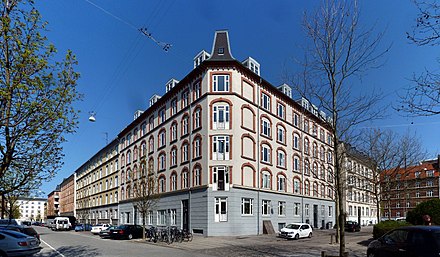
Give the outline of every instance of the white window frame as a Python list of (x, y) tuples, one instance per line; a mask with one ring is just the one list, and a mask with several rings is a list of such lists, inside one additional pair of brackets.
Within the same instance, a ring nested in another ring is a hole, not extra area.
[(280, 150), (278, 150), (277, 153), (278, 153), (277, 156), (277, 165), (280, 167), (284, 167), (285, 169), (286, 165), (286, 155), (284, 151)]
[(241, 209), (241, 215), (244, 216), (253, 216), (253, 198), (242, 198)]
[(217, 130), (228, 129), (229, 129), (230, 117), (230, 106), (227, 104), (217, 104), (213, 106), (213, 129)]
[(262, 118), (261, 123), (261, 134), (267, 137), (271, 137), (271, 124), (269, 120), (265, 118)]
[(265, 171), (263, 171), (262, 174), (262, 188), (269, 189), (271, 188), (271, 174), (269, 172)]
[(271, 149), (268, 145), (264, 144), (263, 144), (261, 148), (261, 161), (265, 163), (270, 163), (271, 161)]
[(212, 150), (212, 154), (213, 160), (229, 160), (230, 158), (230, 140), (229, 136), (222, 135), (220, 136), (215, 136), (213, 137)]
[(215, 200), (215, 207), (214, 211), (215, 215), (215, 222), (227, 222), (228, 220), (228, 209), (227, 198), (225, 197), (216, 197)]
[(262, 200), (262, 216), (270, 216), (271, 214), (271, 201), (269, 200)]
[[(230, 76), (225, 74), (217, 74), (219, 75), (214, 75), (212, 76), (213, 82), (213, 92), (229, 92), (230, 82)], [(219, 85), (219, 78), (221, 78), (222, 76), (224, 84), (223, 85)], [(221, 87), (223, 88), (220, 88)]]
[(261, 93), (261, 107), (266, 110), (269, 111), (271, 110), (271, 100), (269, 95), (265, 93)]
[(229, 171), (228, 167), (224, 166), (217, 166), (213, 168), (212, 177), (212, 190), (215, 191), (219, 190), (220, 189), (219, 184), (219, 174), (223, 173), (223, 177), (224, 189), (221, 191), (229, 191), (230, 186), (229, 183)]
[(277, 176), (277, 186), (278, 184), (277, 190), (280, 192), (285, 192), (286, 190), (286, 177), (282, 175), (278, 175), (280, 176)]
[(278, 216), (286, 216), (286, 202), (284, 201), (279, 201), (278, 204)]
[(286, 110), (284, 109), (286, 109), (284, 105), (280, 103), (277, 103), (277, 116), (282, 119), (285, 119)]

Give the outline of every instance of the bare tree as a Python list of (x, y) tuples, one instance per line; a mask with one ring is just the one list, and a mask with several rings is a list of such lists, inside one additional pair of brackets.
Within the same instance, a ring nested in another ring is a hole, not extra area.
[[(388, 213), (391, 213), (391, 199), (393, 196), (392, 192), (398, 184), (406, 192), (410, 185), (406, 185), (409, 173), (408, 168), (423, 159), (425, 155), (420, 139), (414, 134), (407, 133), (401, 136), (390, 130), (382, 131), (378, 129), (372, 129), (365, 132), (362, 142), (362, 147), (374, 164), (372, 167), (372, 175), (371, 182), (373, 185), (373, 195), (375, 199), (377, 210), (376, 216), (380, 221), (380, 202), (387, 202)], [(399, 173), (401, 179), (394, 179), (396, 178)]]
[[(412, 75), (412, 85), (407, 89), (406, 94), (400, 96), (401, 100), (401, 104), (395, 108), (415, 116), (428, 116), (440, 114), (440, 75), (433, 71), (425, 70), (425, 72), (419, 75)], [(433, 1), (414, 1), (415, 4), (418, 10), (418, 14), (413, 31), (407, 34), (407, 38), (413, 43), (418, 46), (436, 46), (440, 44), (440, 5)]]
[(138, 180), (133, 188), (134, 198), (134, 205), (140, 213), (142, 218), (143, 234), (143, 240), (145, 240), (146, 224), (147, 215), (152, 208), (156, 205), (159, 200), (159, 196), (157, 182), (157, 176), (154, 170), (154, 166), (153, 162), (148, 162), (148, 173), (145, 169), (146, 164), (145, 161), (141, 165), (141, 176)]
[(355, 79), (371, 68), (381, 67), (380, 59), (388, 50), (379, 51), (379, 47), (383, 33), (375, 33), (373, 28), (363, 29), (359, 23), (359, 11), (357, 2), (349, 2), (328, 0), (323, 2), (321, 8), (311, 15), (305, 14), (303, 26), (307, 34), (309, 40), (302, 66), (302, 72), (292, 78), (292, 83), (302, 97), (306, 98), (309, 102), (317, 104), (318, 109), (325, 111), (331, 118), (324, 119), (321, 115), (333, 137), (331, 141), (334, 154), (334, 168), (335, 184), (337, 238), (340, 245), (339, 251), (341, 256), (345, 253), (345, 240), (344, 225), (346, 217), (346, 186), (344, 164), (344, 152), (343, 142), (349, 143), (355, 127), (364, 122), (381, 117), (383, 112), (374, 107), (382, 98), (371, 89), (363, 91), (360, 87), (356, 88)]

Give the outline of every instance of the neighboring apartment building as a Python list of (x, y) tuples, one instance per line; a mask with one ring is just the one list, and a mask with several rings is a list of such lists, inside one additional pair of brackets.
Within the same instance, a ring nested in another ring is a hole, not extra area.
[[(201, 51), (194, 60), (194, 69), (180, 81), (173, 79), (167, 83), (165, 96), (154, 95), (150, 100), (150, 107), (143, 112), (137, 112), (134, 121), (119, 133), (120, 184), (119, 223), (142, 223), (141, 218), (133, 203), (133, 192), (140, 178), (145, 175), (147, 167), (153, 167), (158, 177), (158, 189), (161, 194), (160, 200), (148, 216), (148, 224), (158, 226), (175, 225), (207, 236), (260, 234), (276, 230), (289, 222), (308, 222), (315, 228), (332, 227), (335, 220), (334, 210), (332, 137), (322, 119), (325, 115), (304, 99), (298, 102), (291, 99), (291, 89), (286, 84), (276, 88), (260, 77), (260, 64), (250, 57), (241, 63), (232, 57), (227, 31), (216, 31), (211, 54)], [(91, 167), (82, 172), (96, 172), (102, 165), (92, 161)], [(95, 182), (88, 174), (77, 174), (79, 180), (86, 177)]]
[(420, 203), (432, 199), (440, 199), (439, 189), (440, 187), (439, 181), (440, 177), (439, 174), (440, 154), (437, 159), (429, 160), (421, 162), (420, 165), (386, 171), (381, 178), (381, 187), (384, 192), (382, 197), (383, 217), (385, 219), (393, 219), (406, 217), (407, 212), (412, 210)]
[(20, 219), (34, 221), (44, 222), (46, 214), (45, 213), (45, 204), (47, 201), (47, 199), (41, 198), (35, 198), (19, 197), (16, 202), (19, 207), (20, 213)]
[(59, 202), (60, 204), (59, 206), (60, 216), (76, 216), (75, 213), (75, 173), (72, 174), (72, 175), (65, 179), (64, 179), (60, 185), (60, 190), (59, 194), (60, 198)]
[(49, 193), (47, 201), (47, 216), (58, 216), (59, 214), (59, 197), (60, 189), (59, 185), (58, 185), (55, 190), (50, 193)]
[(97, 153), (79, 168), (75, 171), (76, 177), (76, 217), (78, 222), (95, 224), (104, 223), (118, 224), (118, 140), (115, 139)]
[(377, 206), (373, 188), (375, 183), (377, 183), (379, 178), (373, 176), (373, 173), (371, 169), (372, 164), (367, 156), (350, 146), (346, 146), (346, 151), (347, 155), (345, 160), (347, 173), (346, 177), (347, 185), (347, 199), (346, 209), (347, 215), (346, 220), (355, 221), (364, 226), (377, 223)]

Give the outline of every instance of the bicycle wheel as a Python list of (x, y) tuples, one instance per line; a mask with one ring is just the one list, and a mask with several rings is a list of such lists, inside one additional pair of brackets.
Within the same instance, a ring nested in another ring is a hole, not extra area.
[(190, 243), (193, 239), (193, 234), (192, 233), (188, 233), (188, 240)]

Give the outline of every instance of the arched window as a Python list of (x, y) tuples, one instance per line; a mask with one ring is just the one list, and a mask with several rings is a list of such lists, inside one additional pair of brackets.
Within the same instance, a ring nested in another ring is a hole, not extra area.
[(304, 153), (308, 155), (309, 155), (309, 142), (308, 138), (305, 138), (304, 141)]
[(194, 186), (200, 186), (201, 184), (201, 168), (198, 164), (197, 167), (196, 165), (193, 171), (193, 175), (194, 183), (193, 181)]
[(271, 174), (267, 171), (263, 171), (262, 174), (262, 188), (267, 189), (271, 189)]
[(187, 135), (189, 132), (189, 119), (187, 113), (182, 119), (181, 124), (182, 122), (182, 136)]
[(313, 177), (318, 178), (318, 166), (316, 162), (314, 162), (313, 165), (313, 169), (312, 171)]
[(160, 155), (159, 153), (158, 160), (158, 170), (161, 171), (165, 170), (166, 168), (166, 155), (163, 151)]
[(151, 136), (149, 139), (149, 153), (155, 152), (154, 151), (154, 138)]
[(166, 192), (166, 180), (165, 176), (161, 176), (159, 179), (158, 183), (159, 187), (159, 193), (163, 193)]
[(159, 132), (158, 137), (158, 147), (160, 148), (165, 146), (166, 144), (166, 131), (167, 130), (163, 129)]
[(280, 125), (278, 125), (277, 128), (277, 141), (284, 144), (286, 143), (286, 131), (284, 127)]
[(261, 161), (267, 163), (271, 163), (271, 147), (267, 144), (262, 144), (261, 149)]
[(182, 145), (181, 150), (181, 154), (182, 162), (186, 162), (189, 161), (189, 144), (186, 142), (185, 141)]
[(299, 134), (295, 133), (294, 132), (293, 139), (293, 148), (297, 150), (300, 150), (300, 138)]
[(310, 175), (310, 164), (308, 160), (306, 159), (304, 162), (304, 174), (308, 176)]
[(194, 129), (197, 129), (201, 127), (202, 123), (201, 124), (202, 120), (201, 120), (202, 115), (202, 111), (200, 107), (197, 107), (195, 111), (194, 112), (193, 116), (194, 122)]
[(182, 171), (181, 176), (182, 182), (181, 182), (182, 184), (182, 188), (189, 188), (190, 184), (189, 186), (189, 176), (188, 172), (189, 173), (187, 169), (186, 169)]
[(293, 180), (293, 190), (294, 194), (301, 194), (301, 180), (299, 178), (295, 177)]
[(176, 166), (177, 164), (177, 147), (175, 146), (173, 146), (170, 153), (170, 167)]
[(144, 141), (142, 141), (141, 146), (141, 157), (147, 156), (146, 155), (147, 150), (146, 147), (146, 142)]
[(131, 163), (131, 151), (127, 151), (126, 159), (126, 163), (127, 165)]
[(318, 147), (315, 141), (313, 144), (313, 157), (316, 158), (318, 157)]
[(171, 175), (170, 180), (170, 185), (171, 191), (176, 191), (177, 189), (177, 175), (174, 171)]
[(285, 192), (286, 190), (286, 178), (283, 174), (279, 174), (277, 177), (277, 187), (278, 191), (282, 191)]
[(318, 197), (318, 184), (319, 183), (315, 182), (313, 184), (313, 195), (314, 197)]
[(304, 183), (305, 195), (310, 195), (310, 183), (307, 179)]
[(278, 149), (277, 152), (277, 166), (284, 168), (286, 168), (286, 154), (283, 149)]
[(269, 119), (264, 117), (262, 118), (261, 119), (261, 134), (267, 137), (271, 137), (271, 123)]
[(202, 156), (202, 151), (201, 146), (202, 148), (201, 140), (201, 136), (197, 136), (194, 140), (193, 144), (194, 150), (193, 148), (194, 158), (197, 158)]
[(133, 161), (137, 161), (139, 152), (138, 153), (138, 148), (136, 145), (133, 150)]
[(299, 156), (295, 155), (294, 154), (293, 161), (293, 171), (298, 172), (300, 172), (300, 160)]
[(170, 131), (170, 141), (173, 142), (176, 140), (177, 140), (177, 122), (175, 121), (171, 124)]
[(214, 130), (229, 129), (230, 127), (230, 108), (229, 104), (222, 102), (220, 103), (215, 103), (212, 108), (213, 117), (213, 121), (212, 125)]

